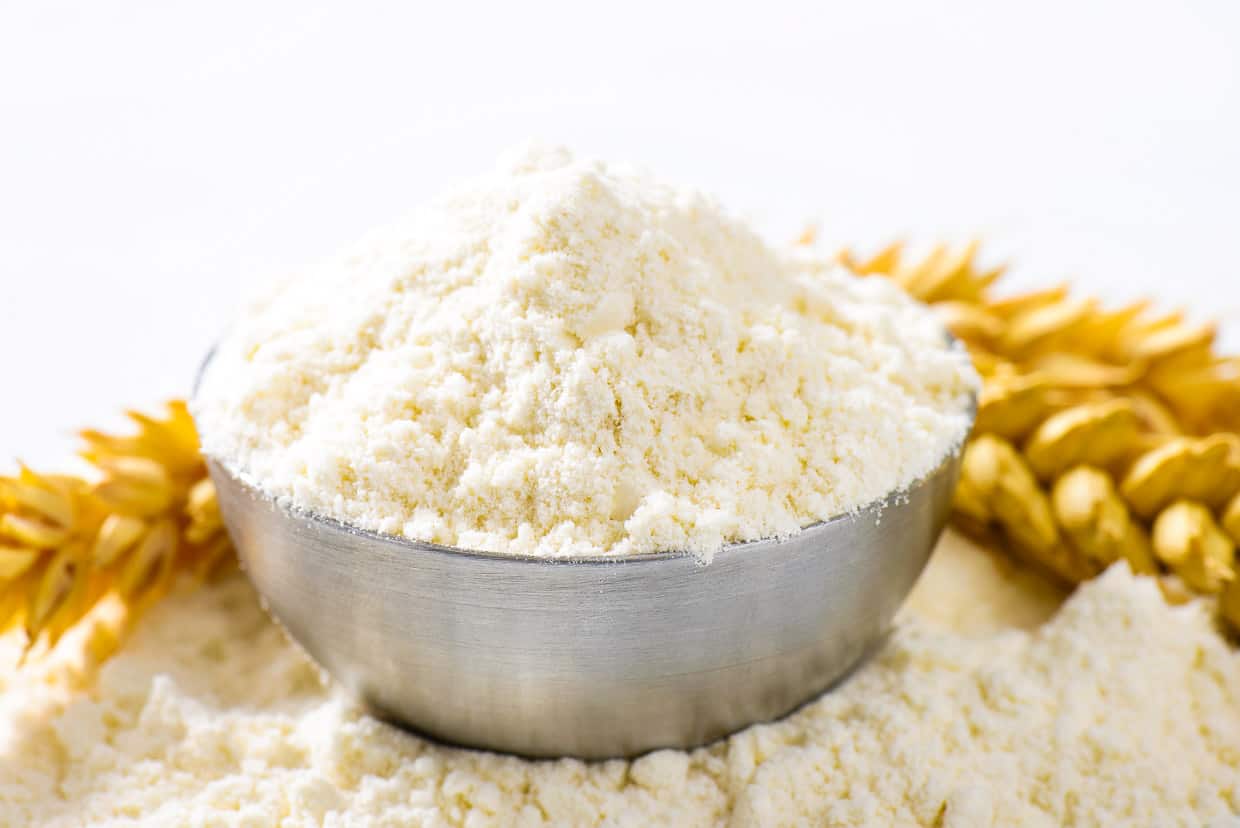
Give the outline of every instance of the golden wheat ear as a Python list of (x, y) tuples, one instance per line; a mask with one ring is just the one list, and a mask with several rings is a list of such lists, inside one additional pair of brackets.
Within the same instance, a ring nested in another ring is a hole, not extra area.
[(976, 242), (955, 250), (940, 244), (919, 260), (910, 258), (901, 243), (889, 245), (868, 257), (844, 249), (836, 258), (860, 274), (887, 276), (936, 309), (952, 332), (967, 345), (983, 381), (976, 427), (966, 449), (955, 505), (955, 525), (982, 542), (1001, 547), (1071, 584), (1092, 577), (1114, 562), (1125, 559), (1136, 572), (1159, 575), (1169, 597), (1181, 600), (1190, 593), (1217, 595), (1221, 617), (1240, 632), (1240, 580), (1236, 576), (1240, 520), (1240, 358), (1215, 354), (1215, 324), (1189, 321), (1182, 312), (1158, 313), (1145, 300), (1109, 310), (1093, 298), (1074, 295), (1067, 284), (1001, 298), (992, 291), (1004, 269), (978, 266)]
[(232, 551), (220, 519), (214, 491), (199, 450), (197, 435), (184, 401), (172, 401), (160, 413), (127, 412), (135, 428), (131, 434), (115, 435), (83, 430), (81, 456), (93, 467), (84, 476), (44, 475), (22, 466), (17, 476), (0, 477), (0, 630), (20, 629), (25, 638), (24, 659), (41, 657), (54, 649), (65, 634), (82, 625), (89, 627), (81, 638), (88, 663), (100, 663), (112, 653), (140, 613), (166, 593), (180, 573), (206, 578), (232, 559)]

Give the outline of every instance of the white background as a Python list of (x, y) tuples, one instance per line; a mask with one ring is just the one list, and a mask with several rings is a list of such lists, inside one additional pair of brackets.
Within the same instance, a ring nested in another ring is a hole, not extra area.
[(319, 255), (422, 200), (455, 178), (485, 169), (500, 149), (532, 135), (567, 143), (588, 154), (642, 161), (669, 178), (711, 189), (778, 239), (794, 236), (808, 218), (821, 218), (829, 237), (874, 242), (901, 233), (920, 239), (982, 234), (1027, 284), (1070, 276), (1116, 299), (1145, 294), (1231, 320), (1233, 344), (1240, 315), (1240, 2), (1135, 2), (750, 3), (671, 7), (671, 3), (474, 4), (256, 3), (19, 3), (0, 4), (0, 465), (17, 456), (43, 462), (64, 454), (78, 425), (105, 423), (116, 409), (185, 394), (199, 361), (248, 281)]

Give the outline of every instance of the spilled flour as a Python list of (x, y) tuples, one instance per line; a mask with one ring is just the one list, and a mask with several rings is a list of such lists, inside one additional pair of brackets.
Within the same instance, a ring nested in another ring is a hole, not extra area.
[[(1118, 567), (1080, 589), (1056, 613), (1054, 592), (950, 540), (939, 552), (886, 650), (839, 689), (777, 724), (753, 727), (721, 743), (690, 753), (663, 751), (632, 762), (535, 762), (434, 746), (361, 714), (320, 684), (316, 672), (263, 616), (248, 585), (240, 577), (165, 601), (103, 673), (90, 694), (58, 697), (29, 674), (10, 676), (0, 699), (0, 825), (66, 826), (90, 824), (306, 826), (665, 825), (1013, 826), (1240, 825), (1240, 742), (1240, 658), (1214, 631), (1200, 606), (1168, 607), (1155, 584)], [(927, 587), (959, 582), (959, 591), (940, 593)], [(976, 601), (979, 595), (1004, 595), (1002, 601)]]
[(868, 503), (934, 469), (969, 429), (967, 407), (978, 380), (964, 350), (950, 347), (937, 317), (885, 279), (863, 279), (805, 252), (778, 252), (708, 196), (662, 183), (631, 167), (574, 159), (562, 149), (531, 147), (511, 155), (493, 173), (471, 181), (323, 263), (299, 272), (242, 316), (222, 340), (193, 403), (206, 452), (285, 502), (368, 529), (459, 547), (542, 556), (584, 556), (688, 549), (708, 560), (723, 543), (783, 535)]

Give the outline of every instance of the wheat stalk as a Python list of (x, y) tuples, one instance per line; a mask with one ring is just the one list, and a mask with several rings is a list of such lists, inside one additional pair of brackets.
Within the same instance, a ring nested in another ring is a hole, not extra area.
[(984, 381), (975, 430), (966, 448), (955, 504), (955, 523), (976, 538), (1014, 552), (1071, 584), (1091, 577), (1123, 558), (1138, 572), (1175, 575), (1192, 592), (1218, 595), (1222, 617), (1240, 631), (1240, 584), (1235, 556), (1240, 530), (1240, 359), (1214, 353), (1215, 325), (1189, 322), (1182, 313), (1154, 313), (1145, 301), (1109, 310), (1092, 298), (1076, 296), (1064, 285), (1000, 299), (991, 292), (1003, 268), (981, 269), (976, 264), (977, 244), (953, 250), (941, 245), (919, 260), (907, 261), (902, 244), (889, 245), (867, 259), (843, 250), (839, 258), (859, 273), (884, 275), (938, 310), (953, 333), (966, 344)]
[[(93, 625), (85, 639), (86, 656), (96, 663), (106, 658), (141, 611), (166, 593), (177, 573), (187, 572), (204, 579), (232, 555), (200, 451), (195, 427), (183, 401), (169, 403), (159, 416), (127, 412), (137, 428), (132, 435), (118, 436), (90, 430), (82, 432), (82, 456), (96, 472), (91, 476), (42, 475), (22, 465), (17, 477), (0, 477), (0, 632), (18, 627), (25, 639), (23, 659), (51, 652), (67, 631), (88, 621)], [(105, 602), (120, 607), (120, 611), (96, 616), (91, 612)]]

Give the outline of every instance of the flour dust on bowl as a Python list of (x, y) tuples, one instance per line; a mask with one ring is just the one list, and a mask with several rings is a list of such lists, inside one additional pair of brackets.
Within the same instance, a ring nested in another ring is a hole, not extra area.
[(924, 566), (946, 519), (959, 468), (956, 454), (907, 492), (810, 528), (791, 538), (727, 546), (705, 567), (689, 553), (567, 560), (465, 552), (367, 532), (284, 507), (212, 463), (222, 510), (247, 572), (286, 631), (330, 674), (381, 715), (446, 742), (530, 756), (601, 758), (636, 755), (656, 748), (700, 746), (752, 723), (780, 717), (829, 687), (878, 642)]
[(703, 743), (752, 722), (777, 717), (825, 688), (877, 641), (918, 574), (944, 521), (979, 382), (964, 351), (948, 339), (939, 320), (887, 280), (861, 278), (802, 249), (776, 250), (707, 195), (665, 184), (627, 166), (576, 160), (562, 149), (529, 147), (507, 157), (493, 174), (467, 183), (330, 260), (286, 278), (236, 320), (205, 367), (192, 404), (225, 517), (247, 569), (276, 617), (332, 675), (385, 715), (447, 741), (532, 755), (616, 756)]

